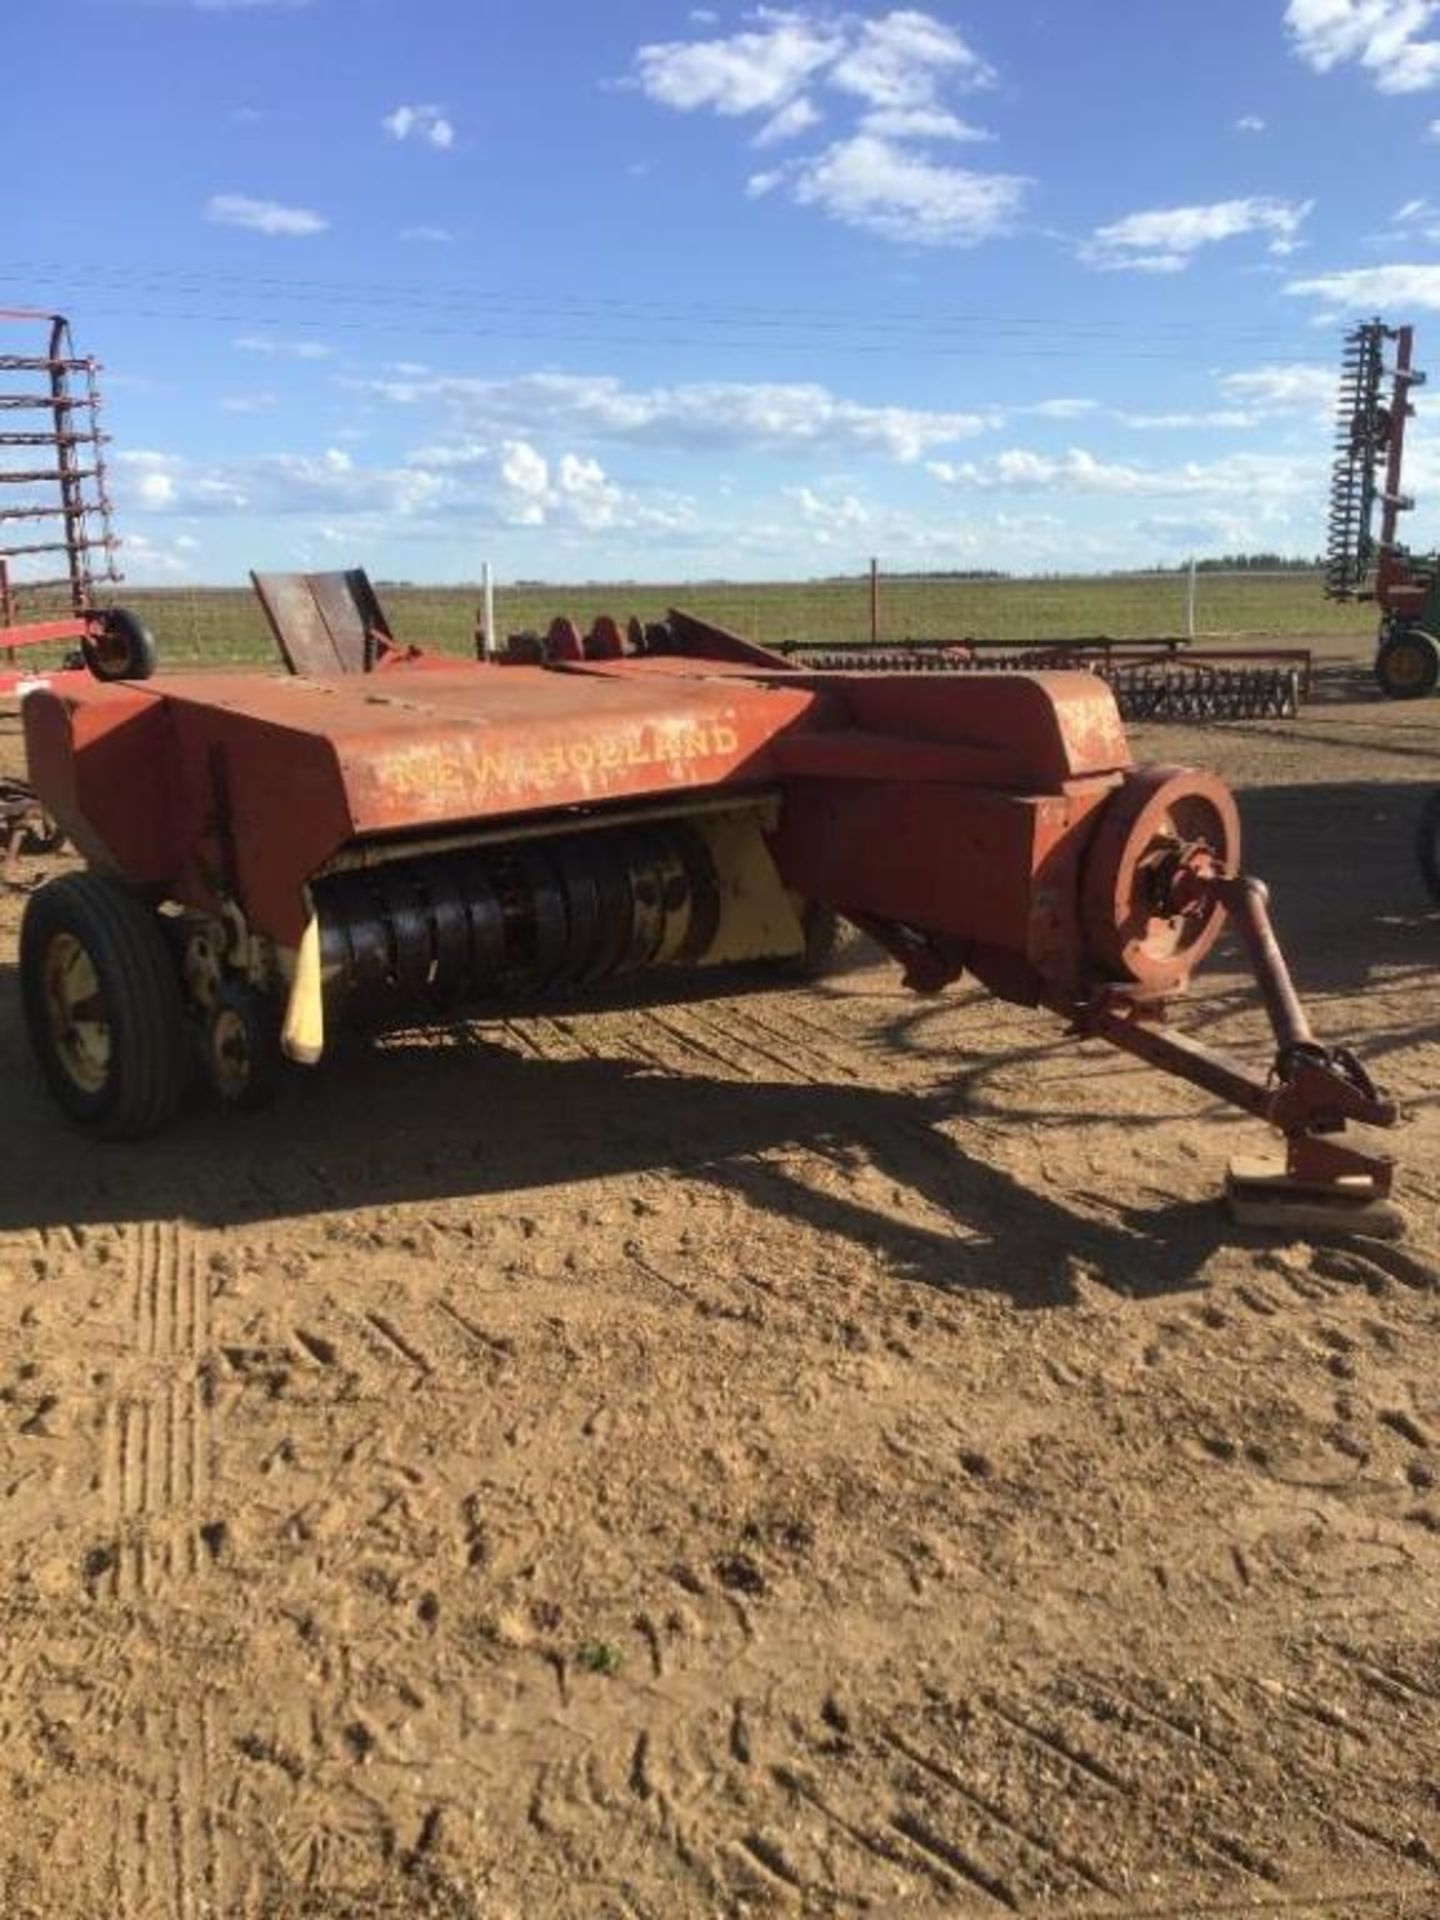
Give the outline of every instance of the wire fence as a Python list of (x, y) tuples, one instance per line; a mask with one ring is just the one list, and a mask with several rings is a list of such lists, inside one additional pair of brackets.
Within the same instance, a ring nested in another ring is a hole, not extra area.
[[(675, 605), (763, 644), (919, 640), (1146, 639), (1187, 633), (1189, 584), (1185, 573), (984, 579), (905, 574), (792, 583), (683, 582), (558, 585), (524, 582), (496, 587), (496, 633), (544, 631), (555, 617), (566, 614), (585, 631), (599, 613), (657, 621)], [(1374, 633), (1374, 609), (1326, 601), (1320, 571), (1198, 573), (1193, 621), (1197, 638), (1266, 638), (1344, 636), (1360, 644)], [(276, 651), (258, 601), (248, 587), (121, 588), (112, 595), (151, 626), (162, 660), (174, 664), (269, 663)], [(380, 580), (375, 587), (397, 639), (439, 651), (468, 655), (474, 647), (481, 600), (479, 584), (433, 587)]]

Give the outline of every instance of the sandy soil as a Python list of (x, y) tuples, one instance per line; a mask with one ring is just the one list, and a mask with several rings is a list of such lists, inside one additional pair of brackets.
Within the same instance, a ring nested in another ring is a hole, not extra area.
[[(1195, 1093), (968, 988), (921, 1002), (864, 952), (824, 988), (558, 1014), (358, 1047), (292, 1084), (274, 1113), (235, 1122), (202, 1107), (159, 1143), (99, 1150), (68, 1133), (35, 1086), (19, 1029), (13, 960), (21, 898), (0, 897), (0, 1565), (0, 1911), (10, 1920), (385, 1916), (661, 1920), (714, 1915), (961, 1915), (1440, 1915), (1440, 915), (1427, 911), (1410, 858), (1411, 822), (1440, 768), (1440, 703), (1385, 706), (1357, 680), (1294, 722), (1136, 731), (1137, 752), (1216, 765), (1240, 786), (1250, 845), (1322, 1031), (1354, 1045), (1403, 1104), (1405, 1243), (1326, 1246), (1233, 1230), (1215, 1203), (1226, 1156), (1260, 1145), (1260, 1130)], [(1244, 1050), (1263, 1043), (1255, 1007), (1227, 947), (1200, 981), (1186, 1022)]]

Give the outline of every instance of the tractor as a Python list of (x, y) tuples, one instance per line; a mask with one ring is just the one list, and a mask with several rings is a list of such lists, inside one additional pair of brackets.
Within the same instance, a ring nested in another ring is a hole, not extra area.
[[(1342, 601), (1374, 600), (1382, 612), (1373, 673), (1384, 695), (1395, 700), (1430, 695), (1440, 683), (1440, 554), (1414, 555), (1396, 538), (1400, 516), (1415, 504), (1401, 486), (1406, 423), (1413, 416), (1410, 394), (1426, 377), (1412, 365), (1414, 327), (1389, 327), (1377, 318), (1358, 325), (1346, 336), (1337, 410), (1335, 452), (1331, 483), (1326, 578), (1326, 597)], [(1394, 360), (1386, 364), (1386, 345), (1394, 343)], [(1373, 531), (1378, 507), (1380, 533)]]

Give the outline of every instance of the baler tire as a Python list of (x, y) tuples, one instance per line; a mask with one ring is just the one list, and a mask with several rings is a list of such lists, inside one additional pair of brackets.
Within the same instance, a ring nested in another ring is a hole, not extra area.
[[(189, 1042), (179, 973), (155, 913), (117, 878), (79, 872), (51, 880), (29, 897), (21, 927), (19, 966), (24, 1013), (33, 1051), (52, 1096), (75, 1123), (103, 1140), (135, 1139), (156, 1131), (176, 1115), (189, 1080)], [(92, 983), (86, 990), (82, 973), (78, 985), (97, 1006), (98, 1019), (79, 1021), (69, 1002), (69, 1037), (60, 1031), (61, 995), (82, 958)], [(82, 1025), (100, 1029), (104, 1040), (83, 1041), (75, 1030)]]
[(222, 1105), (231, 1111), (251, 1113), (269, 1106), (277, 1094), (284, 1066), (276, 1008), (268, 996), (243, 982), (228, 979), (220, 984), (206, 1016), (204, 1038), (205, 1069), (210, 1084)]
[(148, 679), (156, 672), (158, 656), (153, 636), (137, 615), (125, 608), (109, 608), (97, 617), (98, 635), (87, 635), (82, 641), (83, 660), (94, 677), (105, 682)]
[(1431, 793), (1423, 808), (1417, 828), (1416, 849), (1417, 861), (1422, 878), (1433, 900), (1440, 906), (1440, 788)]
[(1374, 670), (1376, 681), (1388, 699), (1415, 699), (1433, 694), (1440, 683), (1440, 643), (1429, 633), (1418, 627), (1406, 627), (1391, 632), (1382, 643), (1376, 655)]

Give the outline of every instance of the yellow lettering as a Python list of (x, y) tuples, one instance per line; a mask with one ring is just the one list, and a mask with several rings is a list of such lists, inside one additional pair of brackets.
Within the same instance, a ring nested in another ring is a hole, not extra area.
[(564, 747), (545, 747), (545, 751), (535, 756), (530, 763), (530, 777), (538, 787), (552, 787), (560, 780), (564, 780)]
[(482, 790), (507, 784), (508, 780), (508, 756), (488, 748), (481, 751), (479, 769), (479, 784)]

